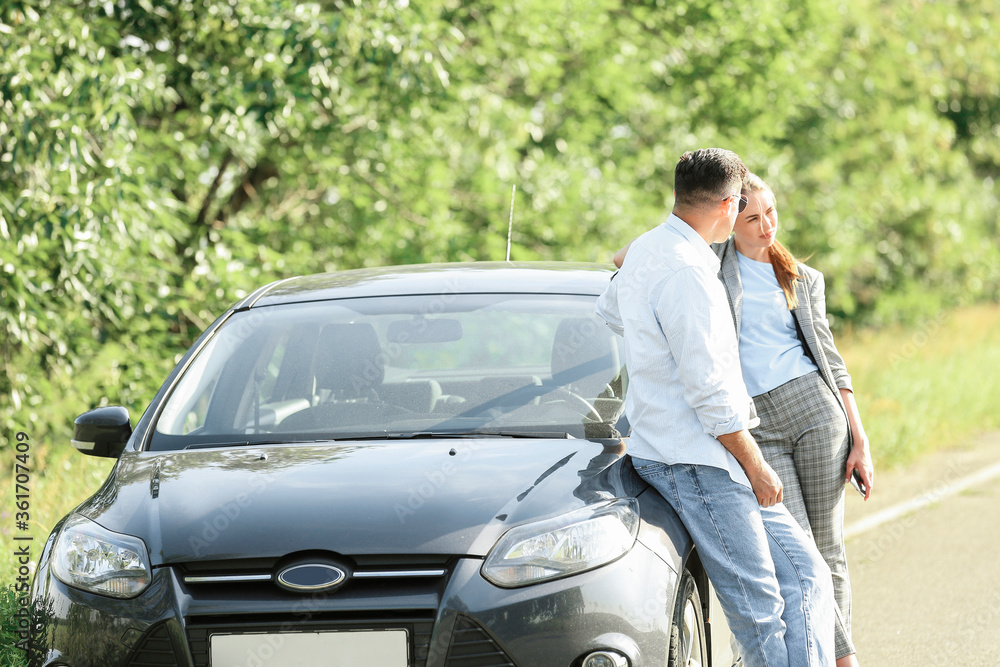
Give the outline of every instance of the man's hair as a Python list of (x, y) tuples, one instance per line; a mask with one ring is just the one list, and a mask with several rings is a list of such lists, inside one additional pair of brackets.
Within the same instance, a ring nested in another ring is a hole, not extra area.
[(676, 166), (674, 188), (676, 205), (698, 208), (719, 203), (728, 196), (733, 195), (741, 185), (744, 177), (749, 172), (738, 155), (731, 151), (719, 148), (708, 148), (682, 154)]

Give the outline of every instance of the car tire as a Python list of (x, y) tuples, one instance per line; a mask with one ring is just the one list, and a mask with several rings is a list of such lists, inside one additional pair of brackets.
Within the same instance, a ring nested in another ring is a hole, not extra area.
[(672, 616), (668, 667), (707, 667), (707, 656), (706, 637), (703, 610), (698, 589), (694, 578), (686, 568), (681, 576)]

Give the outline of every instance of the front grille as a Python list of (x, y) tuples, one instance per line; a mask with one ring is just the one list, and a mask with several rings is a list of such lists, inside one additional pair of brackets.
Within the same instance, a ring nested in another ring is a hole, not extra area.
[[(332, 564), (342, 563), (350, 573), (345, 584), (336, 589), (336, 596), (369, 595), (395, 591), (405, 591), (435, 594), (440, 592), (453, 566), (453, 559), (442, 556), (408, 556), (404, 557), (366, 556), (341, 557), (330, 553)], [(226, 599), (235, 595), (240, 601), (247, 598), (266, 599), (288, 593), (279, 587), (276, 580), (282, 561), (275, 559), (254, 559), (210, 562), (192, 562), (176, 566), (178, 575), (194, 599)], [(323, 562), (326, 554), (317, 556), (317, 562)]]
[(140, 640), (136, 646), (127, 663), (128, 667), (175, 667), (179, 664), (176, 658), (166, 625), (160, 624), (151, 628)]
[(238, 634), (294, 632), (316, 632), (393, 629), (405, 629), (409, 632), (411, 663), (414, 667), (425, 667), (434, 623), (434, 614), (425, 612), (375, 613), (320, 613), (312, 612), (306, 620), (300, 616), (259, 616), (212, 618), (187, 618), (187, 635), (195, 667), (210, 667), (210, 639), (213, 634)]
[(496, 641), (481, 627), (470, 619), (462, 616), (456, 624), (445, 667), (516, 667)]

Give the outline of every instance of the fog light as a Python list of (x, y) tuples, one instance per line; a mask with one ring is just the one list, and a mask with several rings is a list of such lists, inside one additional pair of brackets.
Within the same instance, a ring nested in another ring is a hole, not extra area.
[(582, 663), (582, 667), (629, 667), (629, 662), (626, 657), (616, 652), (603, 650), (590, 653), (584, 659)]

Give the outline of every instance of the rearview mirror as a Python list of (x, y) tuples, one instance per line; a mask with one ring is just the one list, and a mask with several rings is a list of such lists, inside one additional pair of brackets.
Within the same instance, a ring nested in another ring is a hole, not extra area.
[(82, 453), (93, 456), (112, 458), (119, 457), (132, 433), (129, 414), (126, 408), (119, 406), (106, 406), (83, 413), (74, 420), (75, 429), (71, 444)]
[(387, 335), (388, 342), (404, 344), (423, 343), (440, 343), (461, 340), (463, 333), (461, 322), (455, 319), (429, 319), (418, 317), (413, 319), (392, 321), (388, 326)]

